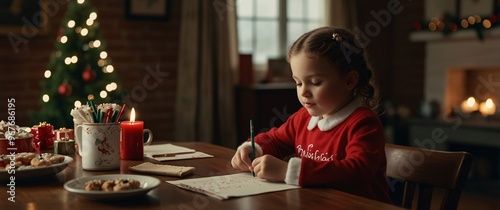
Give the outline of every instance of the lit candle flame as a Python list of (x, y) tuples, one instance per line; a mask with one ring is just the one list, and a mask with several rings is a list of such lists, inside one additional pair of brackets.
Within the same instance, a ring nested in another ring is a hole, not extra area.
[(475, 111), (478, 110), (479, 105), (476, 101), (474, 97), (469, 97), (468, 99), (462, 102), (461, 106), (461, 110), (465, 113), (470, 113)]
[(490, 98), (488, 98), (486, 102), (486, 107), (488, 108), (492, 108), (494, 104), (493, 103), (492, 99)]
[(467, 100), (467, 104), (469, 107), (473, 107), (476, 102), (474, 97), (469, 97)]
[(479, 109), (481, 113), (483, 116), (494, 115), (496, 111), (496, 106), (491, 98), (488, 98), (486, 101), (480, 104)]
[(136, 109), (132, 108), (130, 116), (130, 123), (134, 123), (135, 121), (135, 110)]

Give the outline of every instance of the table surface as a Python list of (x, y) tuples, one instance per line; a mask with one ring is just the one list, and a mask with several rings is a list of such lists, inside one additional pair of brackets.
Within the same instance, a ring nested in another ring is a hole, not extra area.
[[(82, 209), (86, 210), (109, 209), (233, 209), (249, 209), (253, 210), (262, 209), (367, 209), (375, 210), (380, 209), (388, 210), (395, 209), (404, 209), (399, 207), (368, 199), (333, 189), (313, 188), (303, 188), (224, 200), (220, 200), (201, 194), (182, 189), (164, 182), (181, 179), (176, 177), (148, 175), (159, 179), (163, 182), (156, 188), (145, 195), (122, 200), (108, 201), (97, 201), (87, 200), (67, 191), (63, 187), (64, 183), (75, 178), (109, 174), (138, 174), (127, 170), (128, 166), (136, 165), (145, 161), (137, 161), (121, 160), (119, 170), (97, 172), (83, 170), (81, 166), (81, 156), (73, 155), (74, 160), (65, 170), (54, 176), (46, 179), (26, 182), (17, 181), (15, 187), (15, 202), (8, 201), (7, 186), (3, 182), (0, 188), (2, 192), (0, 196), (0, 209), (66, 209), (77, 210)], [(183, 179), (231, 174), (241, 172), (231, 168), (230, 160), (235, 150), (206, 143), (196, 142), (189, 142), (177, 143), (173, 142), (177, 145), (187, 147), (214, 155), (213, 158), (194, 159), (163, 162), (164, 164), (186, 166), (192, 166), (196, 168), (195, 173)]]

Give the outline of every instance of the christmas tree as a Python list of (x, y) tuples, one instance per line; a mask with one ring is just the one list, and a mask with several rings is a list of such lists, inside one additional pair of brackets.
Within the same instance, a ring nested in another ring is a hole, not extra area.
[(105, 50), (106, 42), (102, 39), (97, 18), (97, 14), (88, 1), (82, 0), (72, 0), (68, 5), (68, 9), (63, 19), (55, 45), (56, 50), (51, 54), (47, 69), (44, 73), (46, 79), (40, 83), (42, 88), (40, 102), (41, 110), (37, 112), (30, 110), (31, 121), (32, 125), (39, 124), (39, 122), (47, 122), (51, 124), (56, 128), (66, 127), (69, 128), (73, 127), (73, 121), (69, 111), (75, 107), (85, 103), (92, 97), (95, 104), (105, 103), (120, 102), (123, 92), (118, 82), (118, 77)]

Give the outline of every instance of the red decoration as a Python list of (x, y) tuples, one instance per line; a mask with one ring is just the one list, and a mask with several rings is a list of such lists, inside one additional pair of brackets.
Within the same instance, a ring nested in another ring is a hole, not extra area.
[(84, 70), (82, 73), (82, 77), (83, 81), (87, 82), (91, 82), (92, 81), (96, 78), (96, 74), (93, 70), (89, 68), (89, 69)]
[(61, 39), (64, 33), (63, 28), (60, 28), (57, 36), (57, 41), (61, 42)]
[(453, 22), (449, 24), (449, 26), (450, 30), (454, 32), (457, 31), (458, 27), (456, 23)]
[(491, 22), (492, 23), (496, 23), (497, 21), (497, 16), (493, 15), (492, 14), (489, 18), (489, 19)]
[(412, 26), (412, 28), (416, 31), (420, 31), (422, 28), (422, 24), (420, 22), (416, 21), (415, 21)]
[(33, 135), (33, 140), (35, 147), (35, 148), (44, 149), (53, 148), (54, 141), (53, 137), (54, 137), (53, 131), (53, 127), (50, 123), (43, 122), (38, 125), (33, 126), (30, 131)]
[(67, 96), (71, 95), (72, 91), (72, 87), (68, 84), (66, 83), (68, 82), (63, 82), (58, 88), (58, 93), (62, 96)]

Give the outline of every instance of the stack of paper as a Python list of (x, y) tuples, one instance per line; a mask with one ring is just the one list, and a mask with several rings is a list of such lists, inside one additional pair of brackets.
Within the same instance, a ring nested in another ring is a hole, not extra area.
[(148, 145), (144, 147), (144, 156), (159, 161), (179, 160), (186, 159), (200, 158), (213, 157), (213, 155), (208, 154), (194, 150), (189, 148), (178, 146), (171, 144), (160, 144), (158, 145)]
[(189, 179), (174, 181), (165, 181), (168, 183), (172, 184), (181, 188), (204, 194), (208, 195), (221, 200), (230, 198), (231, 197), (239, 197), (266, 193), (300, 188), (299, 186), (289, 185), (282, 183), (275, 183), (260, 179), (252, 176), (251, 173), (240, 173), (228, 175), (216, 176), (202, 178)]

